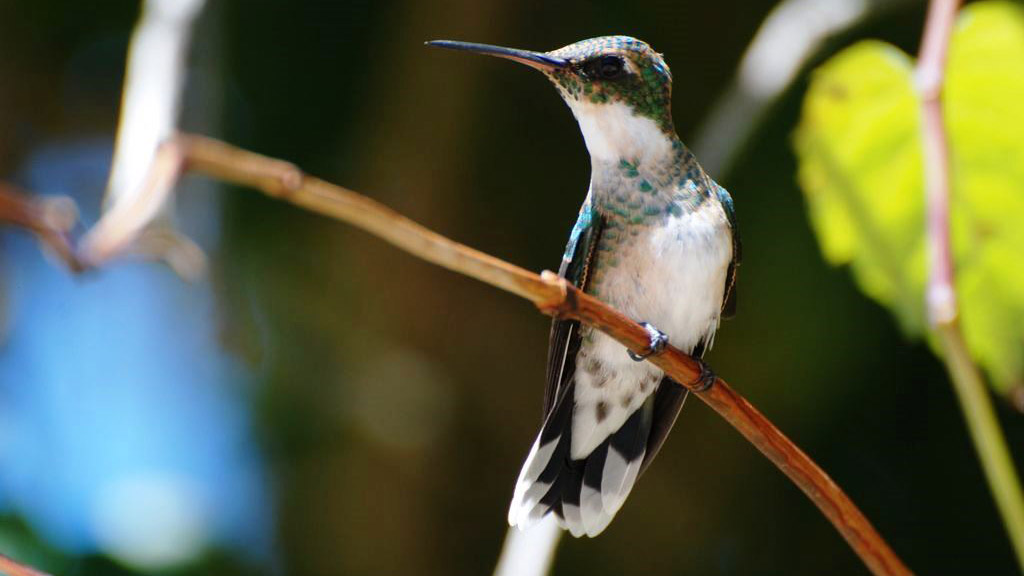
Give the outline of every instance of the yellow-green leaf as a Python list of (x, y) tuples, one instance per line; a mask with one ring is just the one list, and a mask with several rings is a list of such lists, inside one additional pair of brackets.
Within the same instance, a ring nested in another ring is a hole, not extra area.
[[(924, 291), (926, 278), (923, 175), (918, 96), (913, 86), (913, 59), (885, 42), (865, 41), (844, 50), (814, 72), (794, 141), (799, 161), (799, 181), (807, 199), (811, 220), (826, 259), (835, 264), (848, 264), (863, 291), (889, 308), (907, 334), (922, 335), (925, 325)], [(971, 4), (961, 12), (951, 43), (944, 97), (946, 125), (950, 140), (953, 185), (951, 206), (957, 287), (964, 335), (972, 354), (988, 373), (1000, 391), (1024, 383), (1024, 9), (1014, 3), (993, 1)]]
[(816, 70), (805, 99), (802, 117), (795, 140), (799, 161), (799, 180), (807, 198), (812, 222), (826, 258), (834, 264), (850, 264), (861, 288), (870, 296), (890, 306), (906, 332), (917, 333), (923, 322), (922, 302), (924, 270), (922, 234), (923, 214), (921, 154), (917, 100), (911, 80), (912, 62), (905, 54), (886, 44), (869, 40), (847, 49)]

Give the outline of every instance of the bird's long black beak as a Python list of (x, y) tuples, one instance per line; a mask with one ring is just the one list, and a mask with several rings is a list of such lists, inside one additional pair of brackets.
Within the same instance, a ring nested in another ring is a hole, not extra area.
[(427, 41), (426, 45), (456, 50), (466, 51), (495, 56), (515, 61), (540, 70), (550, 70), (567, 67), (570, 61), (543, 53), (478, 43), (442, 40)]

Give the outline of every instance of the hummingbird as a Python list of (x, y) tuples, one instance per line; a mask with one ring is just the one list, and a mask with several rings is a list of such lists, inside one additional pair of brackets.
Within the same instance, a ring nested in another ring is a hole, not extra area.
[(712, 386), (715, 376), (701, 357), (712, 344), (721, 318), (734, 314), (736, 273), (740, 258), (740, 243), (732, 199), (706, 172), (676, 134), (671, 113), (672, 74), (663, 57), (644, 42), (628, 36), (607, 36), (583, 40), (546, 53), (473, 43), (439, 40), (428, 45), (489, 55), (519, 62), (542, 72), (553, 83), (577, 120), (592, 162), (590, 185), (562, 259), (559, 274), (572, 284), (643, 323), (651, 339), (646, 351), (625, 351), (616, 340), (575, 320), (554, 319), (550, 335), (542, 427), (519, 474), (508, 515), (509, 524), (524, 530), (550, 513), (575, 537), (597, 535), (604, 531), (625, 501), (638, 478), (659, 452), (689, 392), (644, 359), (663, 350), (668, 341), (701, 362), (700, 389)]

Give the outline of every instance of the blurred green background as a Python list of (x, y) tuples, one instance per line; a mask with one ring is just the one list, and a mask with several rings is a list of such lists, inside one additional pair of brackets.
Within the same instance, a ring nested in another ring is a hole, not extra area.
[[(210, 251), (210, 275), (197, 285), (185, 285), (157, 265), (131, 261), (71, 282), (62, 271), (25, 276), (24, 269), (47, 265), (38, 250), (4, 250), (4, 370), (0, 369), (0, 415), (21, 406), (10, 399), (39, 384), (18, 370), (19, 362), (71, 363), (126, 338), (100, 311), (105, 339), (87, 342), (89, 334), (24, 361), (18, 337), (30, 328), (60, 330), (17, 307), (46, 282), (61, 284), (54, 308), (110, 294), (89, 287), (119, 273), (170, 288), (176, 296), (129, 308), (125, 322), (148, 321), (145, 342), (168, 346), (169, 373), (186, 385), (192, 367), (216, 356), (235, 366), (228, 383), (206, 374), (204, 388), (222, 386), (246, 425), (236, 435), (262, 488), (241, 503), (252, 537), (228, 527), (180, 564), (156, 568), (136, 565), (99, 544), (64, 545), (7, 492), (1, 551), (64, 575), (136, 573), (340, 575), (377, 574), (488, 574), (498, 556), (513, 483), (539, 423), (549, 322), (524, 301), (414, 259), (367, 235), (244, 189), (203, 190), (190, 178), (182, 193), (181, 226)], [(635, 3), (573, 0), (555, 3), (294, 0), (289, 2), (211, 0), (195, 31), (183, 125), (262, 153), (291, 160), (317, 176), (361, 191), (445, 235), (533, 270), (556, 268), (589, 179), (588, 157), (571, 113), (540, 74), (509, 63), (424, 48), (423, 40), (446, 38), (549, 50), (585, 37), (616, 33), (640, 37), (664, 54), (674, 73), (674, 116), (680, 135), (688, 142), (730, 80), (746, 47), (775, 2), (746, 0)], [(847, 271), (830, 268), (821, 259), (796, 182), (791, 140), (809, 67), (758, 129), (727, 174), (715, 174), (735, 199), (744, 245), (737, 318), (723, 324), (709, 363), (805, 450), (847, 491), (910, 567), (920, 574), (1013, 574), (1015, 564), (942, 367), (922, 344), (907, 344), (886, 312), (857, 291)], [(553, 569), (555, 574), (866, 574), (866, 570), (830, 525), (787, 479), (711, 410), (692, 399), (666, 447), (608, 530), (596, 540), (563, 540)], [(136, 1), (76, 2), (0, 0), (0, 176), (29, 183), (41, 149), (84, 142), (109, 152), (116, 125), (126, 49), (139, 7)], [(916, 53), (925, 5), (910, 2), (829, 41), (808, 67), (859, 38), (877, 37)], [(37, 189), (76, 196), (89, 223), (95, 219), (103, 181), (69, 178), (82, 188)], [(161, 323), (199, 289), (213, 296), (194, 326)], [(1024, 418), (1000, 403), (1001, 415), (1019, 467), (1024, 466)], [(99, 376), (70, 367), (63, 380), (69, 402), (78, 407)], [(7, 430), (0, 426), (0, 463), (15, 477), (26, 458), (10, 453)], [(174, 447), (188, 453), (221, 433), (197, 426)], [(115, 434), (80, 449), (102, 454), (122, 440)], [(204, 338), (208, 345), (177, 349), (176, 343)], [(220, 472), (213, 468), (204, 481), (216, 487)], [(64, 426), (51, 413), (45, 429)], [(4, 232), (8, 246), (22, 235)]]

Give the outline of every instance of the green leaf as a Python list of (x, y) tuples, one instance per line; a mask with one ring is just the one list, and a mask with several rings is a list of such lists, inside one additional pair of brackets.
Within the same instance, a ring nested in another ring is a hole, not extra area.
[(850, 264), (859, 285), (868, 295), (890, 307), (907, 333), (920, 333), (924, 319), (922, 304), (924, 271), (922, 172), (917, 98), (911, 81), (912, 63), (906, 55), (887, 44), (868, 40), (843, 51), (814, 72), (795, 139), (799, 163), (799, 180), (807, 199), (813, 225), (825, 256), (833, 264)]
[[(926, 276), (923, 172), (918, 97), (913, 84), (913, 59), (894, 47), (878, 41), (864, 41), (840, 52), (813, 73), (794, 141), (799, 163), (798, 179), (807, 199), (811, 220), (826, 260), (838, 265), (849, 265), (861, 290), (890, 309), (907, 335), (920, 336), (926, 331), (924, 295)], [(1024, 9), (1015, 3), (992, 1), (971, 4), (961, 11), (950, 48), (944, 99), (946, 124), (950, 140), (953, 187), (951, 200), (952, 232), (962, 328), (971, 353), (989, 375), (997, 389), (1004, 392), (1024, 382), (1024, 92)]]

